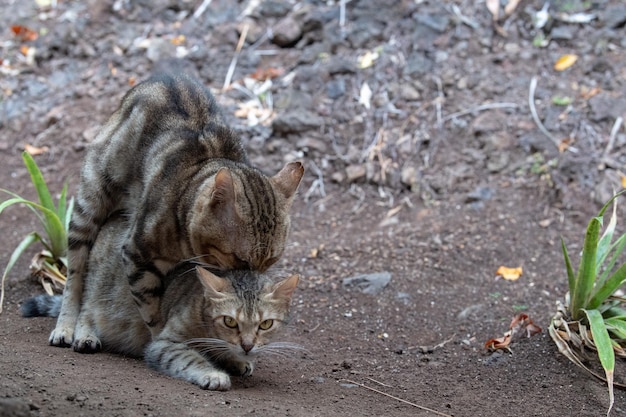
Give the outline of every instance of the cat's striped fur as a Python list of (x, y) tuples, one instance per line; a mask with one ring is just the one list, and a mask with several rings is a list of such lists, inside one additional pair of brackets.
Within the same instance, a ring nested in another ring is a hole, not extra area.
[(49, 340), (52, 345), (65, 346), (72, 344), (80, 307), (89, 254), (102, 226), (113, 212), (122, 211), (128, 216), (129, 228), (124, 233), (123, 253), (125, 260), (123, 271), (130, 284), (130, 289), (143, 319), (156, 335), (163, 324), (158, 312), (163, 289), (161, 284), (166, 272), (181, 260), (194, 259), (218, 267), (264, 271), (281, 257), (290, 225), (288, 211), (304, 171), (301, 162), (288, 163), (277, 175), (269, 177), (249, 165), (245, 151), (235, 133), (223, 123), (215, 99), (201, 84), (184, 76), (159, 75), (137, 85), (126, 94), (120, 106), (103, 127), (87, 152), (69, 231), (69, 273), (59, 318)]
[[(103, 227), (89, 258), (89, 271), (77, 325), (76, 340), (77, 350), (84, 353), (96, 352), (100, 349), (133, 356), (144, 356), (147, 364), (162, 373), (189, 381), (207, 389), (224, 390), (231, 386), (229, 374), (247, 376), (252, 373), (256, 356), (262, 352), (279, 353), (299, 346), (286, 343), (270, 342), (288, 319), (291, 296), (299, 278), (295, 275), (275, 284), (264, 274), (252, 271), (238, 271), (210, 272), (191, 262), (184, 262), (171, 269), (164, 279), (163, 296), (160, 312), (164, 326), (154, 337), (139, 315), (130, 292), (128, 281), (117, 273), (122, 266), (121, 258), (114, 255), (119, 253), (126, 224), (122, 218), (109, 220)], [(27, 300), (22, 307), (23, 316), (54, 316), (62, 298), (43, 295)]]

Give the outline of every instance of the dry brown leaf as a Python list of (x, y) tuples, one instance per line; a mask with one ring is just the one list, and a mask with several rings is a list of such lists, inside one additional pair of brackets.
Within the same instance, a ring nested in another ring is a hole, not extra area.
[(11, 30), (16, 38), (17, 38), (21, 41), (35, 41), (38, 37), (38, 33), (33, 30), (21, 25), (11, 25)]
[(46, 146), (40, 147), (36, 147), (32, 145), (28, 144), (26, 144), (25, 143), (24, 150), (32, 156), (35, 156), (43, 154), (49, 151), (49, 148)]
[(560, 153), (562, 153), (566, 151), (574, 142), (574, 139), (569, 137), (561, 140), (558, 145), (558, 149)]
[(175, 37), (170, 40), (171, 43), (177, 46), (179, 46), (185, 43), (186, 39), (185, 35), (182, 35), (182, 34)]
[(282, 68), (259, 68), (248, 77), (260, 81), (264, 81), (269, 79), (273, 79), (283, 75), (285, 70)]
[(509, 345), (513, 342), (517, 341), (523, 338), (529, 338), (541, 332), (542, 330), (539, 326), (535, 325), (528, 315), (524, 313), (519, 313), (514, 316), (509, 327), (509, 331), (505, 332), (503, 336), (498, 338), (492, 338), (485, 343), (485, 348), (494, 351), (500, 349), (509, 350)]
[(563, 71), (567, 69), (573, 65), (577, 60), (578, 56), (574, 54), (566, 54), (562, 56), (555, 62), (554, 67), (555, 71)]
[(586, 100), (587, 100), (600, 93), (601, 89), (598, 87), (588, 88), (590, 87), (582, 87), (581, 90), (581, 97)]
[(620, 179), (621, 181), (622, 188), (625, 188), (626, 190), (626, 177), (625, 175), (621, 175)]
[(496, 275), (500, 276), (506, 280), (510, 280), (513, 281), (519, 279), (519, 278), (522, 274), (522, 267), (512, 268), (507, 267), (503, 266), (500, 266), (497, 271)]

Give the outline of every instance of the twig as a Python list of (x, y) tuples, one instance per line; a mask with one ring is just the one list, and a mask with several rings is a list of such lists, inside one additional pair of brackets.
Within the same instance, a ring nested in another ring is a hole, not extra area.
[(197, 19), (198, 18), (203, 14), (210, 4), (211, 4), (212, 0), (204, 0), (202, 3), (194, 13), (193, 16), (193, 18)]
[(434, 80), (437, 86), (438, 94), (437, 98), (435, 100), (436, 111), (437, 123), (437, 128), (441, 129), (443, 125), (442, 114), (442, 104), (444, 99), (443, 92), (442, 80), (438, 77), (434, 77)]
[(235, 54), (232, 59), (224, 82), (223, 89), (224, 90), (230, 85), (232, 78), (237, 62), (240, 53), (244, 43), (246, 39), (249, 28), (249, 24), (245, 24), (240, 35), (238, 43), (236, 47)]
[(378, 385), (384, 386), (389, 388), (393, 388), (393, 387), (387, 384), (381, 382), (369, 377), (365, 377), (375, 383), (380, 384)]
[(361, 387), (372, 391), (388, 397), (422, 410), (428, 411), (435, 414), (446, 417), (452, 417), (451, 415), (443, 413), (437, 411), (408, 401), (376, 389), (359, 383), (348, 379), (341, 379), (347, 382)]
[(603, 153), (601, 162), (600, 169), (604, 169), (606, 165), (607, 160), (609, 159), (608, 157), (614, 145), (617, 134), (623, 122), (623, 118), (621, 116), (616, 119), (610, 134), (609, 140), (605, 149)]
[(487, 110), (505, 108), (515, 108), (520, 107), (515, 103), (502, 102), (504, 103), (489, 103), (485, 104), (469, 109), (464, 110), (454, 113), (450, 114), (442, 118), (443, 122), (465, 115), (483, 111)]
[(537, 86), (537, 77), (532, 77), (529, 88), (529, 97), (528, 102), (530, 109), (532, 117), (534, 121), (539, 129), (544, 135), (550, 139), (557, 149), (559, 149), (559, 142), (544, 126), (539, 118), (535, 107), (534, 100), (535, 91)]

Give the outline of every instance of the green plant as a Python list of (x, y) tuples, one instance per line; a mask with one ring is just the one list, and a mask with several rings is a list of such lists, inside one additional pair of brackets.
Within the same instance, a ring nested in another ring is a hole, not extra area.
[(36, 242), (41, 242), (45, 249), (37, 254), (31, 263), (31, 270), (34, 275), (38, 276), (47, 292), (52, 293), (52, 285), (62, 288), (65, 282), (65, 275), (67, 268), (67, 260), (66, 256), (68, 243), (67, 234), (71, 214), (73, 207), (73, 199), (67, 200), (67, 184), (64, 185), (56, 207), (53, 201), (47, 185), (36, 163), (30, 154), (23, 152), (22, 157), (39, 198), (39, 203), (27, 200), (12, 192), (4, 189), (0, 190), (12, 197), (0, 204), (0, 215), (7, 207), (17, 204), (24, 205), (33, 211), (44, 227), (45, 235), (43, 236), (34, 231), (28, 234), (18, 245), (13, 252), (3, 273), (0, 288), (0, 312), (1, 314), (4, 298), (5, 280), (9, 272), (22, 254), (30, 245)]
[[(598, 378), (607, 382), (609, 394), (608, 417), (614, 402), (613, 386), (624, 387), (614, 382), (615, 356), (626, 358), (626, 298), (615, 293), (626, 281), (626, 263), (616, 268), (616, 263), (626, 244), (626, 233), (613, 240), (617, 220), (615, 199), (625, 192), (623, 191), (614, 196), (603, 206), (598, 215), (589, 222), (584, 240), (578, 271), (574, 270), (564, 242), (562, 240), (562, 248), (568, 279), (569, 290), (564, 303), (557, 302), (557, 314), (553, 317), (548, 331), (560, 350), (566, 357)], [(604, 371), (606, 378), (592, 371), (583, 364), (585, 351), (590, 349), (595, 351)], [(600, 237), (605, 211), (613, 202), (613, 213), (604, 232)]]

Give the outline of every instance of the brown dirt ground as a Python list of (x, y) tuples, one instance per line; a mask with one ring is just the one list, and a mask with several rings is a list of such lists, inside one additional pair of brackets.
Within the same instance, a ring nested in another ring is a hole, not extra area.
[[(546, 332), (514, 344), (510, 352), (487, 353), (484, 342), (505, 332), (514, 314), (524, 310), (544, 330), (567, 288), (559, 240), (563, 236), (572, 254), (578, 253), (587, 220), (597, 211), (603, 190), (619, 184), (624, 135), (620, 133), (607, 168), (598, 168), (614, 119), (596, 114), (620, 107), (626, 81), (623, 25), (610, 28), (604, 9), (621, 6), (619, 1), (594, 1), (592, 11), (605, 17), (593, 24), (576, 26), (576, 38), (554, 42), (545, 49), (534, 48), (526, 14), (520, 10), (506, 22), (507, 40), (493, 33), (484, 4), (464, 1), (427, 2), (349, 1), (346, 26), (384, 27), (367, 39), (335, 40), (338, 8), (331, 2), (260, 2), (287, 5), (282, 16), (296, 16), (302, 6), (306, 13), (331, 13), (331, 19), (308, 41), (286, 48), (260, 43), (275, 54), (253, 58), (244, 47), (233, 79), (237, 80), (259, 67), (284, 67), (296, 74), (291, 85), (275, 82), (272, 92), (279, 98), (296, 85), (305, 109), (321, 116), (325, 126), (295, 133), (279, 133), (277, 127), (247, 127), (243, 120), (228, 116), (241, 132), (254, 161), (266, 171), (276, 171), (286, 159), (301, 157), (308, 169), (294, 208), (290, 245), (277, 267), (300, 272), (304, 278), (294, 298), (292, 322), (283, 339), (305, 345), (309, 353), (287, 359), (261, 358), (252, 378), (236, 379), (230, 392), (209, 392), (149, 370), (141, 361), (108, 354), (83, 355), (46, 344), (54, 319), (24, 319), (18, 314), (21, 301), (43, 290), (27, 275), (30, 250), (9, 275), (4, 311), (0, 316), (0, 415), (49, 416), (66, 415), (148, 416), (195, 415), (328, 416), (433, 416), (410, 402), (453, 416), (597, 416), (605, 414), (608, 398), (605, 386), (569, 362), (558, 351)], [(35, 43), (38, 58), (33, 66), (19, 59), (19, 45), (6, 28), (0, 35), (3, 65), (20, 71), (0, 73), (0, 186), (31, 198), (35, 195), (19, 156), (25, 143), (49, 148), (36, 159), (54, 191), (67, 179), (73, 193), (85, 145), (116, 105), (132, 77), (144, 78), (155, 65), (127, 41), (149, 32), (164, 37), (184, 31), (188, 45), (204, 38), (207, 55), (183, 61), (212, 87), (220, 89), (237, 41), (236, 22), (247, 2), (215, 1), (192, 29), (177, 13), (196, 10), (201, 2), (155, 1), (151, 8), (138, 1), (114, 2), (128, 9), (112, 13), (112, 2), (63, 2), (44, 19), (31, 4), (3, 0), (1, 22), (46, 29)], [(4, 265), (21, 237), (39, 227), (29, 211), (15, 207), (0, 215), (0, 264)], [(537, 74), (542, 83), (537, 95), (546, 126), (558, 137), (575, 136), (578, 153), (557, 151), (537, 129), (527, 108), (528, 82)], [(310, 51), (351, 60), (381, 44), (388, 48), (373, 68), (334, 73), (320, 60), (303, 58)], [(341, 284), (346, 276), (387, 271), (392, 281), (376, 296)], [(449, 23), (425, 46), (414, 46), (424, 34), (412, 32), (421, 16), (448, 17)], [(438, 123), (437, 109), (449, 114), (490, 102), (514, 102), (520, 107), (470, 114)], [(433, 67), (419, 77), (401, 72), (409, 56), (424, 47)], [(350, 152), (382, 131), (388, 136), (378, 143), (382, 152), (364, 161)], [(579, 53), (580, 64), (567, 73), (555, 73), (550, 65), (565, 52)], [(494, 277), (499, 265), (524, 266), (523, 276), (513, 283)], [(358, 103), (360, 85), (367, 80), (374, 88), (373, 109), (365, 110)], [(410, 80), (419, 95), (387, 96), (380, 94)], [(345, 167), (366, 166), (379, 174), (348, 181)], [(580, 85), (600, 88), (603, 101), (594, 104), (580, 97)], [(334, 101), (325, 96), (329, 82), (342, 79), (346, 92)], [(549, 103), (555, 93), (576, 97), (568, 112)], [(231, 91), (218, 96), (230, 116), (241, 97)], [(475, 30), (454, 22), (453, 5), (479, 25)], [(618, 390), (614, 415), (626, 414), (626, 395)], [(417, 168), (417, 182), (398, 181), (407, 166)], [(487, 187), (493, 194), (486, 199), (470, 196), (477, 187)], [(411, 149), (402, 148), (400, 140), (408, 130)], [(540, 9), (542, 2), (528, 1), (519, 6)], [(265, 17), (261, 24), (273, 25), (279, 17)], [(126, 45), (121, 56), (112, 42)], [(386, 396), (355, 384), (365, 385), (395, 397)], [(389, 110), (389, 96), (398, 113)], [(323, 180), (323, 193), (314, 186)]]

